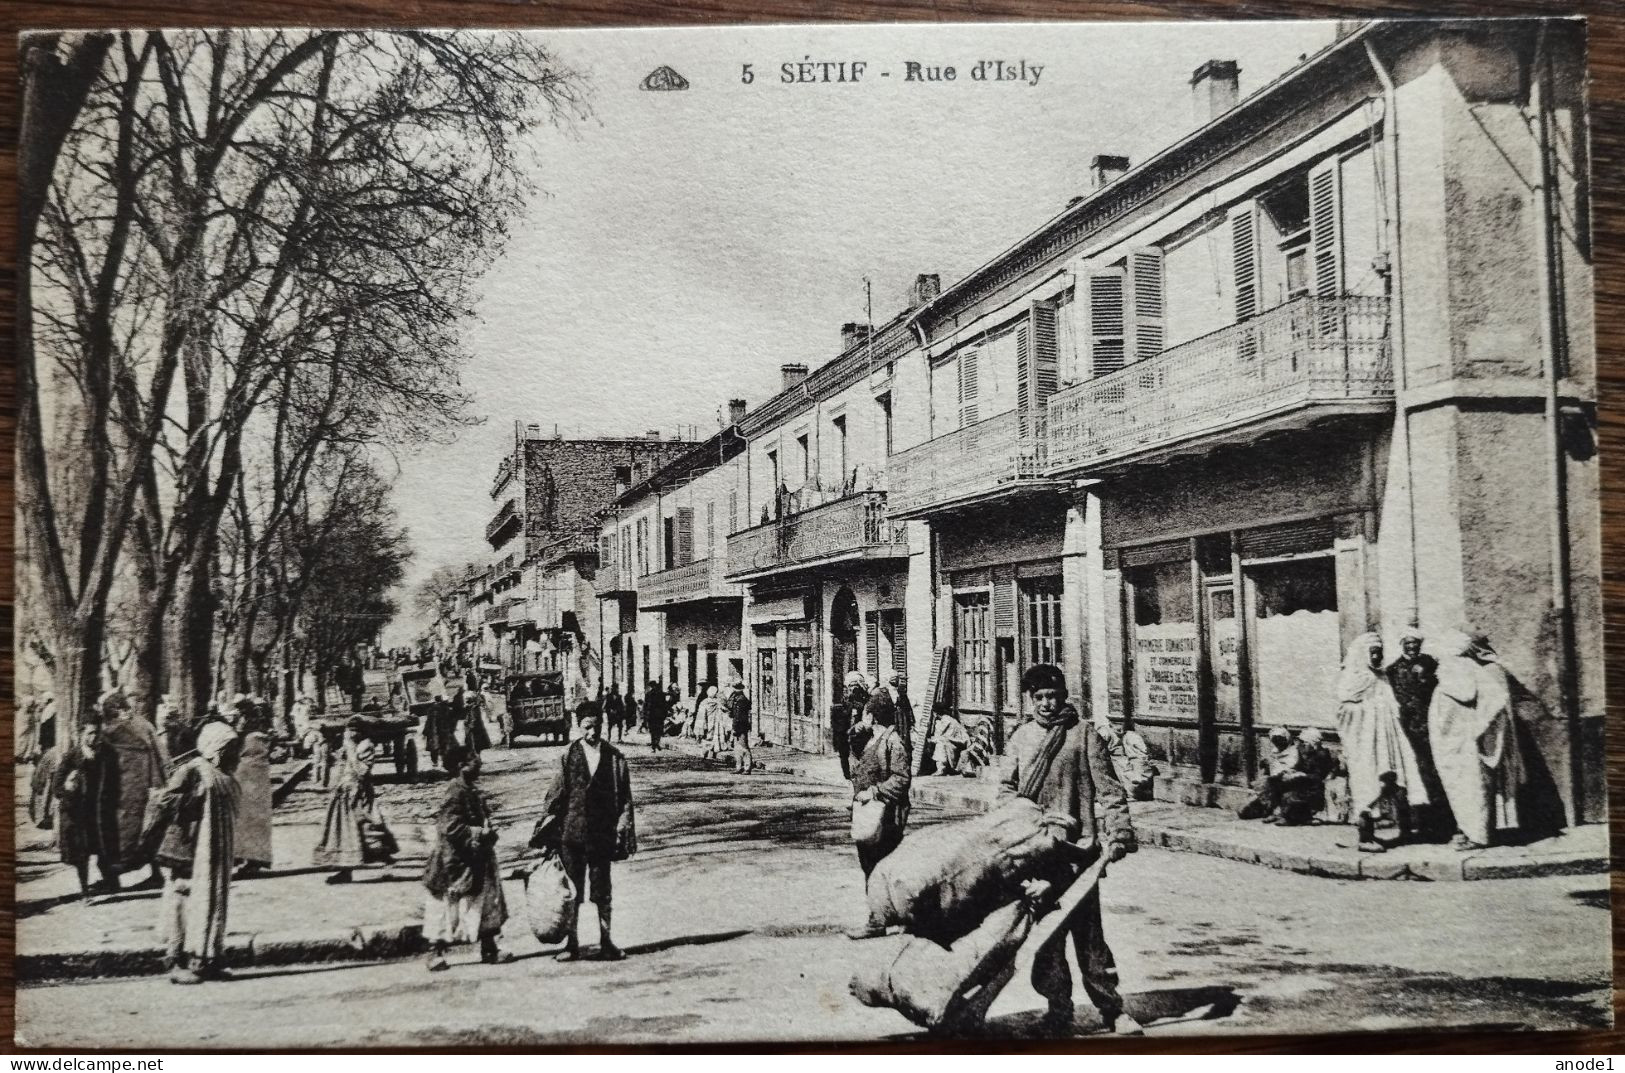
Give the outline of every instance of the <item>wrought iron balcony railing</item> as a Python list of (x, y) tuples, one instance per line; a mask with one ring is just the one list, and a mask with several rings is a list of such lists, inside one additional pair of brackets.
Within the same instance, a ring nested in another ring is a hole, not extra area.
[(643, 576), (637, 586), (639, 608), (668, 607), (688, 603), (742, 596), (741, 586), (727, 582), (724, 576), (724, 562), (719, 558), (713, 557), (692, 562)]
[[(486, 531), (486, 540), (498, 546), (515, 533), (517, 533), (520, 526), (521, 519), (518, 513), (516, 499), (510, 498), (504, 502), (488, 525)], [(504, 534), (500, 540), (498, 534)], [(506, 532), (511, 528), (512, 532)]]
[(888, 518), (886, 492), (867, 491), (803, 510), (731, 535), (728, 542), (728, 576), (735, 578), (755, 577), (778, 571), (856, 558), (885, 558), (907, 556), (906, 528)]
[(1313, 409), (1366, 410), (1388, 406), (1393, 394), (1387, 299), (1380, 297), (1320, 298), (1306, 295), (1248, 320), (1173, 347), (1152, 358), (1057, 392), (1048, 400), (1050, 474), (1072, 477), (1206, 438), (1245, 434), (1251, 426), (1291, 424), (1295, 415)]
[(892, 457), (888, 466), (889, 510), (892, 517), (916, 517), (1027, 487), (1047, 486), (1046, 415), (1011, 411), (935, 438)]

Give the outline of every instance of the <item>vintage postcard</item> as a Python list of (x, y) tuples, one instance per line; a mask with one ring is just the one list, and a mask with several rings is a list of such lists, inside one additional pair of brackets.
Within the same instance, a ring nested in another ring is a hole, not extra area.
[(18, 1043), (35, 1047), (186, 1049), (639, 1045), (1608, 1027), (1611, 991), (1586, 23), (1553, 19), (819, 26), (589, 31), (134, 30), (23, 36), (16, 775)]

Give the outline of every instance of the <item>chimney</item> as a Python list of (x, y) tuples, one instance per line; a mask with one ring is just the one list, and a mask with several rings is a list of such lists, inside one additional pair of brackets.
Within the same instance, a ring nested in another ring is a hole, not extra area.
[(1085, 200), (1082, 195), (1077, 195), (1068, 199), (1066, 203), (1066, 208), (1070, 209)]
[(1090, 168), (1091, 189), (1098, 190), (1119, 178), (1129, 169), (1129, 161), (1128, 157), (1102, 154), (1093, 157)]
[(1197, 126), (1202, 126), (1224, 114), (1236, 105), (1239, 98), (1239, 66), (1235, 60), (1208, 60), (1196, 69), (1190, 80), (1193, 97), (1193, 117)]
[(936, 274), (918, 274), (915, 280), (911, 296), (911, 307), (918, 307), (924, 306), (938, 297), (941, 292), (940, 276)]
[(798, 363), (788, 363), (781, 365), (782, 385), (782, 390), (787, 391), (804, 381), (808, 374), (808, 368), (806, 364)]
[(661, 439), (661, 432), (657, 429), (650, 429), (646, 431), (645, 435), (648, 440), (656, 441)]
[(869, 337), (870, 325), (851, 322), (841, 325), (841, 340), (843, 352), (849, 350), (865, 341)]
[(728, 420), (730, 425), (737, 425), (742, 421), (746, 413), (746, 399), (731, 399), (728, 404)]

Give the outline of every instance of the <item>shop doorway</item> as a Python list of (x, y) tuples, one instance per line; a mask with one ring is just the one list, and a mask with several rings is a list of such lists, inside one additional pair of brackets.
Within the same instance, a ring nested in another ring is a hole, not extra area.
[(833, 598), (830, 620), (830, 632), (832, 641), (831, 680), (831, 698), (842, 698), (845, 693), (845, 681), (848, 674), (859, 669), (859, 641), (860, 615), (856, 599), (850, 588), (842, 586)]

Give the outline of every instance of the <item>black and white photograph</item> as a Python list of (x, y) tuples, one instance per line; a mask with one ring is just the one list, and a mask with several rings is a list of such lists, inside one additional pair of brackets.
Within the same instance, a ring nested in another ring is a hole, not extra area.
[(1587, 20), (1547, 18), (717, 25), (636, 29), (34, 29), (19, 39), (15, 646), (16, 1046), (92, 1050), (874, 1046), (1372, 1033), (1600, 1031), (1614, 1025)]

